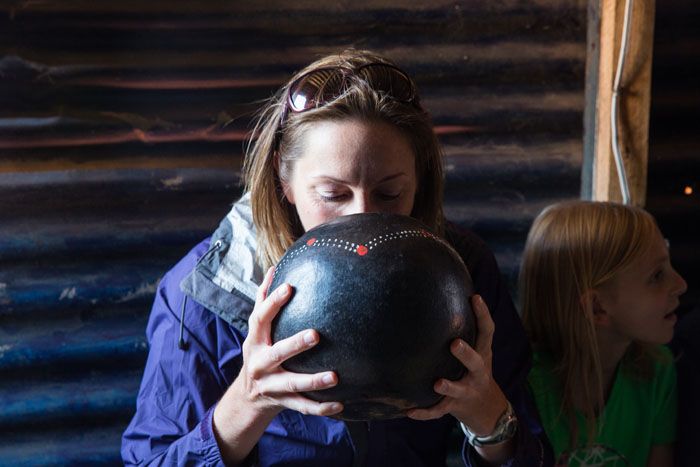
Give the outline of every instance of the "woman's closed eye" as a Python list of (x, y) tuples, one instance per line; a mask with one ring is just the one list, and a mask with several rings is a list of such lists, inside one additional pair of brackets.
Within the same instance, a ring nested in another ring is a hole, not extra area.
[(339, 202), (344, 200), (348, 198), (349, 194), (340, 192), (328, 191), (322, 191), (318, 193), (319, 197), (324, 201), (329, 202)]
[[(317, 190), (317, 194), (320, 199), (326, 202), (334, 203), (347, 201), (353, 197), (353, 193), (350, 191), (331, 189), (322, 189)], [(399, 199), (402, 194), (402, 190), (381, 190), (373, 193), (375, 200), (379, 202), (390, 202)]]
[(384, 201), (392, 201), (398, 199), (401, 195), (401, 191), (397, 191), (393, 192), (380, 192), (376, 194), (376, 196), (379, 200)]

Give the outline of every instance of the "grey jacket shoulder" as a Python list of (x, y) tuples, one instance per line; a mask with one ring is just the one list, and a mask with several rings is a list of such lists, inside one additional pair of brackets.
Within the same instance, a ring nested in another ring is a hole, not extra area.
[[(242, 331), (247, 333), (248, 319), (254, 303), (257, 289), (263, 278), (263, 271), (256, 259), (256, 233), (252, 218), (249, 194), (245, 194), (232, 208), (212, 235), (209, 248), (206, 253), (199, 258), (194, 268), (182, 281), (180, 285), (182, 291), (196, 301)], [(237, 299), (244, 299), (252, 307), (240, 307)]]

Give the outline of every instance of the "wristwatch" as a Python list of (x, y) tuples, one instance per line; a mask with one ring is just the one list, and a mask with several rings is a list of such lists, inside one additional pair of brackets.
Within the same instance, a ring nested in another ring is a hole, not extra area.
[(482, 436), (477, 435), (473, 433), (460, 421), (460, 425), (470, 445), (477, 447), (492, 445), (505, 441), (513, 437), (517, 429), (517, 417), (514, 412), (511, 404), (508, 402), (507, 407), (503, 414), (500, 416), (492, 433)]

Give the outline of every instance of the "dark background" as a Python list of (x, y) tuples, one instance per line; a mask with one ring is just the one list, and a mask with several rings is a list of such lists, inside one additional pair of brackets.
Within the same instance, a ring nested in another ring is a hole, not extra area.
[[(650, 120), (647, 208), (656, 217), (662, 231), (669, 240), (672, 260), (675, 267), (687, 281), (689, 290), (681, 300), (680, 314), (686, 313), (700, 304), (700, 83), (700, 3), (688, 0), (656, 1), (656, 17), (652, 72)], [(692, 195), (683, 194), (687, 186), (692, 190)]]

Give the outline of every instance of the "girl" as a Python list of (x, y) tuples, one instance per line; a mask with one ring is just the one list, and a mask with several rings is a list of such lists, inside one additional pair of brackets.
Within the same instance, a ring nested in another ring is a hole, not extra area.
[(529, 382), (545, 430), (553, 446), (558, 465), (590, 465), (671, 466), (676, 412), (675, 370), (668, 350), (662, 346), (672, 338), (679, 296), (686, 291), (686, 282), (671, 266), (667, 245), (651, 215), (639, 208), (606, 202), (571, 201), (550, 206), (536, 218), (528, 236), (524, 251), (519, 283), (523, 320), (536, 352)]

